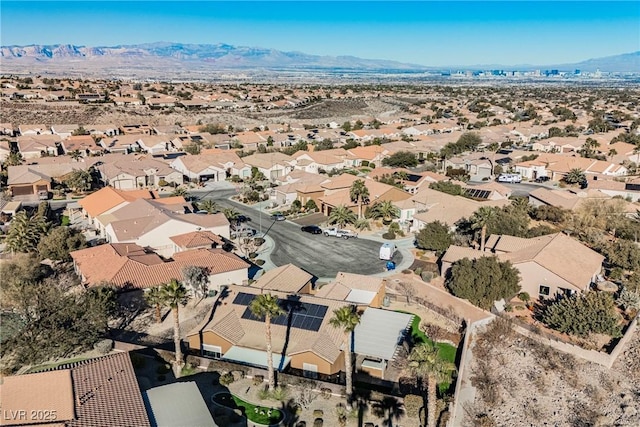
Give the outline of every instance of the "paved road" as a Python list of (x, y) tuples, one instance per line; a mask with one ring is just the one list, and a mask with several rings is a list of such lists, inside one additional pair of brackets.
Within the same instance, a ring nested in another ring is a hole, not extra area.
[[(526, 183), (499, 183), (512, 190), (512, 195), (518, 197), (528, 197), (529, 193), (539, 188), (548, 188), (552, 189), (557, 188), (552, 185), (554, 184)], [(469, 182), (470, 185), (481, 185), (487, 182)]]
[[(385, 272), (385, 261), (379, 260), (379, 249), (382, 242), (361, 238), (350, 239), (346, 240), (322, 235), (314, 235), (302, 232), (299, 225), (289, 221), (271, 221), (267, 215), (263, 213), (262, 222), (263, 231), (274, 241), (274, 249), (270, 256), (272, 263), (278, 266), (292, 263), (299, 267), (320, 278), (333, 278), (340, 271), (368, 275)], [(220, 206), (229, 206), (252, 219), (250, 225), (254, 228), (258, 229), (259, 216), (257, 210), (229, 200), (216, 200)], [(397, 251), (394, 261), (399, 265), (402, 260), (402, 255)]]

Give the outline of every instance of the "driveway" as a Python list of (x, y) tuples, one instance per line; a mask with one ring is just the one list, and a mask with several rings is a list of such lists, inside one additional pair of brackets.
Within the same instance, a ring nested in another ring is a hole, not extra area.
[[(273, 264), (280, 266), (291, 263), (305, 270), (319, 278), (335, 278), (338, 272), (345, 272), (367, 275), (385, 272), (386, 261), (379, 260), (380, 241), (357, 238), (347, 240), (321, 235), (314, 235), (300, 231), (300, 225), (290, 221), (272, 221), (267, 214), (262, 213), (262, 231), (274, 241), (274, 247), (270, 257)], [(232, 207), (241, 213), (251, 218), (250, 226), (259, 229), (259, 215), (256, 209), (228, 200), (217, 200), (218, 205)], [(394, 257), (395, 264), (400, 264), (402, 260), (402, 254), (398, 251)]]

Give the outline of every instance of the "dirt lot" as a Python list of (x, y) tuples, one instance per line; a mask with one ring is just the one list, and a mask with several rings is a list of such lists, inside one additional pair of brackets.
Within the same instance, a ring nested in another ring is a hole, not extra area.
[(478, 388), (474, 405), (465, 408), (466, 418), (463, 425), (480, 426), (640, 426), (640, 339), (640, 333), (636, 332), (634, 337), (611, 369), (575, 358), (523, 337), (506, 328), (490, 327), (487, 332), (477, 337), (473, 351), (474, 355), (471, 377), (473, 385)]

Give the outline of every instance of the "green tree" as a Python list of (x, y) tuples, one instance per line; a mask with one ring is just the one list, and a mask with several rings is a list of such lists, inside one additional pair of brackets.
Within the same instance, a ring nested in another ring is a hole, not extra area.
[(620, 318), (615, 309), (615, 304), (612, 294), (594, 291), (583, 294), (577, 294), (570, 297), (563, 298), (545, 307), (540, 317), (541, 321), (548, 326), (563, 333), (585, 337), (592, 333), (597, 333), (609, 335), (615, 338), (621, 336)]
[(5, 241), (7, 248), (13, 252), (34, 252), (36, 249), (40, 240), (47, 230), (49, 225), (42, 216), (37, 214), (29, 216), (23, 209), (15, 215), (12, 220)]
[(505, 298), (509, 298), (519, 292), (520, 288), (519, 281), (520, 281), (519, 272), (507, 261), (501, 262), (495, 257), (481, 257), (474, 260), (464, 258), (453, 263), (444, 283), (454, 296), (468, 300), (473, 304), (482, 308), (488, 310), (495, 301)]
[(413, 167), (417, 166), (418, 162), (416, 156), (412, 153), (408, 151), (399, 151), (382, 160), (382, 164), (385, 166), (396, 167)]
[(200, 210), (203, 210), (207, 212), (207, 214), (211, 214), (215, 213), (219, 210), (215, 201), (211, 199), (206, 199), (201, 201), (197, 204), (197, 205)]
[(144, 298), (148, 305), (154, 308), (156, 321), (157, 323), (161, 323), (161, 309), (164, 304), (163, 295), (159, 287), (153, 287), (145, 290), (144, 294)]
[(344, 335), (344, 349), (346, 388), (347, 401), (350, 401), (353, 391), (353, 377), (352, 370), (353, 366), (352, 355), (352, 334), (356, 327), (360, 322), (360, 314), (356, 311), (356, 307), (352, 305), (349, 305), (338, 308), (333, 311), (333, 316), (329, 321), (330, 325), (343, 331)]
[(268, 376), (268, 386), (269, 392), (273, 392), (275, 388), (275, 381), (273, 361), (271, 322), (272, 319), (286, 313), (280, 305), (278, 297), (269, 293), (257, 295), (250, 303), (249, 308), (252, 314), (258, 318), (264, 318), (265, 326), (265, 333), (267, 360)]
[(209, 282), (209, 272), (208, 268), (204, 267), (189, 265), (191, 266), (186, 266), (181, 270), (184, 278), (184, 284), (189, 291), (196, 297), (203, 298), (207, 295)]
[(305, 209), (308, 211), (314, 210), (318, 209), (316, 204), (314, 200), (313, 199), (309, 199), (305, 204)]
[(185, 152), (191, 155), (196, 155), (200, 154), (201, 150), (201, 145), (197, 143), (193, 142), (195, 143), (189, 143), (184, 145), (183, 148), (184, 152)]
[(348, 224), (353, 224), (357, 221), (357, 217), (355, 213), (345, 205), (339, 205), (331, 210), (329, 217), (329, 224), (336, 224), (342, 228)]
[(176, 187), (172, 193), (171, 192), (171, 196), (175, 197), (179, 196), (184, 197), (188, 195), (187, 189), (183, 187)]
[(175, 364), (179, 367), (183, 366), (183, 361), (181, 345), (181, 334), (179, 318), (179, 307), (186, 305), (189, 297), (188, 292), (181, 282), (175, 279), (171, 279), (171, 281), (161, 286), (160, 291), (162, 298), (163, 304), (171, 309), (174, 322), (174, 334), (175, 356)]
[(454, 364), (443, 359), (439, 354), (439, 349), (433, 343), (429, 342), (420, 344), (414, 347), (408, 357), (408, 366), (411, 372), (418, 377), (419, 380), (427, 383), (427, 427), (436, 427), (436, 414), (437, 384), (449, 380), (456, 369)]
[(400, 210), (390, 201), (383, 201), (381, 202), (377, 202), (368, 210), (368, 214), (369, 218), (378, 219), (382, 218), (383, 222), (388, 224), (395, 219), (400, 217)]
[(348, 121), (345, 121), (343, 125), (342, 124), (342, 129), (346, 132), (350, 132), (352, 128), (351, 125), (352, 124)]
[(41, 258), (67, 262), (71, 261), (70, 252), (81, 249), (86, 247), (86, 240), (83, 234), (78, 231), (65, 226), (55, 227), (46, 234), (42, 236), (37, 246), (37, 250)]
[(89, 171), (85, 170), (73, 170), (64, 180), (64, 184), (71, 189), (76, 192), (81, 192), (90, 190), (92, 188), (94, 181), (93, 177)]
[(358, 207), (358, 219), (362, 219), (362, 204), (368, 204), (370, 195), (368, 189), (365, 184), (364, 180), (359, 179), (354, 181), (350, 189), (350, 197), (351, 201), (357, 203)]
[(437, 256), (442, 255), (453, 243), (453, 235), (450, 231), (447, 225), (439, 221), (435, 221), (426, 224), (424, 228), (417, 233), (416, 238), (417, 246), (422, 249), (431, 250), (435, 251)]
[(487, 207), (483, 206), (476, 210), (471, 218), (471, 227), (474, 231), (480, 229), (480, 236), (479, 240), (480, 246), (480, 250), (484, 252), (485, 248), (487, 227), (488, 223), (496, 216), (496, 209), (492, 207)]
[(451, 181), (440, 181), (434, 182), (429, 184), (429, 188), (452, 195), (457, 196), (463, 194), (463, 190), (461, 186), (457, 184), (452, 183)]
[(20, 152), (11, 152), (8, 156), (5, 161), (5, 166), (14, 166), (21, 165), (23, 162), (23, 158)]
[(586, 181), (586, 176), (582, 170), (578, 168), (573, 168), (575, 169), (571, 169), (563, 178), (563, 181), (567, 183), (568, 184), (576, 184), (581, 183)]
[(77, 149), (68, 153), (72, 160), (77, 161), (82, 158), (82, 153), (78, 150)]

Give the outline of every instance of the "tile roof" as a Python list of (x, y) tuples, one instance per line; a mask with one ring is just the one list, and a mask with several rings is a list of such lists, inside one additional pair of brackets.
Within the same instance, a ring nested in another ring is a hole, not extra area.
[(366, 291), (376, 293), (385, 286), (385, 279), (372, 276), (366, 276), (358, 274), (339, 272), (334, 281), (321, 287), (315, 294), (318, 297), (339, 300), (348, 301), (351, 293), (355, 290)]
[(272, 269), (266, 272), (255, 282), (250, 286), (265, 290), (272, 290), (284, 292), (297, 293), (314, 277), (312, 275), (292, 264), (288, 264)]
[(92, 287), (104, 282), (109, 282), (121, 289), (141, 289), (160, 285), (174, 278), (183, 280), (182, 269), (189, 265), (208, 268), (210, 275), (233, 271), (248, 269), (249, 265), (236, 255), (226, 252), (221, 249), (197, 249), (175, 253), (172, 260), (164, 262), (157, 254), (147, 252), (140, 246), (133, 244), (107, 244), (75, 251), (71, 253), (75, 265), (81, 274), (85, 283)]
[(224, 243), (219, 236), (209, 231), (197, 231), (169, 237), (173, 242), (180, 247), (185, 249), (189, 249), (207, 246), (210, 247), (220, 245)]
[(112, 187), (105, 187), (97, 191), (82, 199), (78, 202), (91, 217), (96, 217), (109, 210), (125, 202), (131, 202), (139, 198), (146, 199), (154, 199), (158, 197), (154, 192), (147, 190), (137, 190), (125, 191), (116, 189)]
[(483, 206), (503, 206), (511, 202), (507, 200), (500, 200), (480, 202), (460, 196), (455, 196), (442, 192), (428, 188), (421, 188), (415, 195), (410, 198), (416, 202), (416, 212), (412, 217), (425, 223), (436, 221), (440, 221), (452, 227), (459, 220), (464, 217), (469, 217), (479, 208)]
[[(75, 427), (146, 427), (150, 424), (132, 364), (128, 353), (117, 353), (103, 357), (60, 366), (56, 370), (40, 373), (5, 377), (0, 388), (2, 399), (2, 410), (4, 415), (9, 409), (26, 410), (29, 423), (23, 423), (19, 425)], [(31, 410), (55, 411), (56, 417), (55, 423), (48, 422), (36, 423), (30, 416)], [(2, 425), (18, 425), (10, 420), (3, 416)]]
[[(50, 424), (45, 419), (38, 423), (31, 415), (32, 411), (55, 411), (55, 420), (62, 423), (72, 420), (75, 414), (74, 393), (71, 374), (70, 370), (65, 370), (4, 377), (0, 389), (1, 404), (2, 412), (1, 425), (26, 425)], [(25, 416), (18, 416), (19, 411), (26, 411)], [(17, 414), (12, 418), (10, 414)]]
[[(294, 328), (288, 328), (284, 325), (272, 324), (272, 346), (274, 353), (282, 353), (284, 349), (287, 356), (307, 351), (311, 351), (331, 363), (335, 362), (340, 354), (340, 350), (344, 337), (343, 331), (330, 325), (329, 321), (334, 310), (344, 305), (344, 302), (325, 299), (305, 294), (293, 295), (276, 291), (270, 291), (271, 294), (277, 296), (281, 299), (293, 298), (299, 302), (323, 305), (328, 308), (318, 332)], [(201, 332), (210, 331), (228, 340), (234, 345), (242, 347), (265, 351), (266, 345), (264, 338), (264, 322), (241, 318), (247, 306), (232, 303), (239, 292), (256, 295), (263, 293), (262, 289), (230, 285), (227, 289), (228, 293), (220, 305), (216, 306), (211, 321), (207, 316), (203, 322), (187, 334), (187, 336), (197, 335)]]

